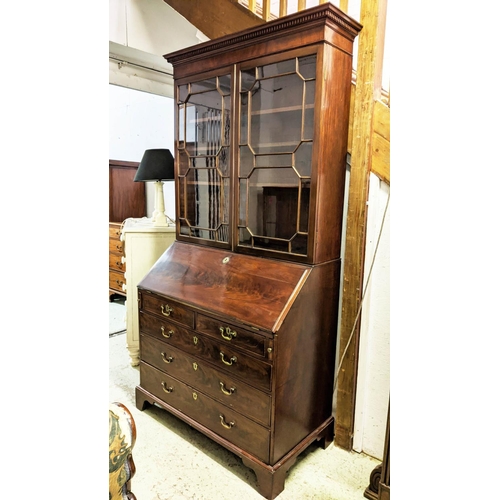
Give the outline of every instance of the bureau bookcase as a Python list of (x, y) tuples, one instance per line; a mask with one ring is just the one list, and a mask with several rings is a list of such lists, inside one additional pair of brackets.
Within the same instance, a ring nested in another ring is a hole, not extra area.
[(261, 26), (165, 55), (173, 65), (175, 82), (176, 240), (138, 284), (140, 339), (140, 384), (136, 389), (136, 405), (140, 410), (155, 403), (239, 456), (256, 473), (259, 493), (273, 500), (284, 488), (286, 474), (300, 453), (316, 439), (326, 448), (333, 440), (332, 404), (340, 277), (340, 252), (345, 180), (353, 42), (361, 26), (331, 4), (324, 4)]

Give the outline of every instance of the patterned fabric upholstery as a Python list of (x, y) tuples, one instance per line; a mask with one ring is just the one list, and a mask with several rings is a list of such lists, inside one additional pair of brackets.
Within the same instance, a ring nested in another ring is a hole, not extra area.
[(135, 443), (136, 435), (136, 431), (134, 419), (127, 408), (122, 403), (110, 403), (109, 408), (109, 500), (136, 500), (135, 495), (130, 492), (130, 480), (135, 472), (135, 466), (132, 457), (132, 450)]

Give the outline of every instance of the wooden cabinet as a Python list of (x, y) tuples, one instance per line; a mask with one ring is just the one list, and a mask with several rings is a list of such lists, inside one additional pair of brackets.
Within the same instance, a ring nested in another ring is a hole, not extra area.
[(121, 238), (121, 224), (119, 223), (110, 222), (109, 225), (109, 297), (116, 294), (126, 297), (125, 265), (124, 258), (124, 244)]
[(242, 458), (257, 475), (259, 493), (271, 500), (283, 490), (286, 473), (303, 450), (317, 439), (325, 447), (334, 440), (332, 406), (340, 278), (340, 247), (345, 175), (353, 40), (362, 27), (331, 4), (325, 4), (260, 26), (167, 55), (174, 68), (176, 100), (176, 240), (139, 283), (140, 384), (136, 389), (136, 403), (139, 410), (155, 402)]
[(124, 220), (131, 217), (142, 217), (146, 215), (145, 186), (144, 182), (133, 182), (139, 163), (135, 162), (113, 160), (109, 159), (109, 300), (115, 295), (126, 296), (126, 290), (124, 252), (124, 244), (121, 240), (121, 228)]

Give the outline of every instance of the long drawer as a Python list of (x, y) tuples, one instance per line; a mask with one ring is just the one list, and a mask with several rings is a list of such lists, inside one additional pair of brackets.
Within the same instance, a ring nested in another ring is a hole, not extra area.
[(141, 346), (141, 358), (151, 365), (181, 380), (205, 393), (237, 411), (267, 426), (270, 424), (271, 396), (252, 387), (222, 370), (218, 370), (205, 361), (193, 356), (148, 335), (141, 334), (140, 338)]
[[(155, 327), (155, 322), (148, 315), (140, 313), (140, 331), (152, 334), (158, 337), (163, 336), (161, 340), (181, 349), (187, 353), (212, 362), (220, 369), (227, 371), (231, 375), (244, 379), (246, 383), (260, 389), (271, 390), (271, 378), (272, 368), (271, 364), (224, 344), (192, 330), (178, 327), (165, 323)], [(141, 354), (142, 359), (149, 361), (145, 354)], [(167, 339), (166, 335), (171, 335)]]
[(212, 431), (267, 463), (269, 462), (270, 430), (234, 411), (217, 401), (155, 368), (141, 361), (140, 374), (140, 383), (141, 387), (165, 402)]

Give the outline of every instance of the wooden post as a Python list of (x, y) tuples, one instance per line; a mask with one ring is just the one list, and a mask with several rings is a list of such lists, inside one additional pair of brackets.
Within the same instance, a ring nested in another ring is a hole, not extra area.
[(262, 9), (262, 17), (264, 20), (265, 21), (269, 21), (270, 19), (270, 0), (263, 0)]
[(369, 174), (371, 169), (373, 120), (375, 100), (380, 94), (381, 78), (381, 66), (385, 26), (386, 0), (362, 0), (361, 6), (360, 21), (363, 27), (358, 38), (358, 55), (353, 122), (350, 178), (344, 263), (344, 274), (339, 351), (339, 359), (343, 360), (339, 368), (337, 387), (337, 403), (335, 429), (335, 442), (338, 446), (347, 450), (352, 450), (358, 361), (360, 316), (357, 311), (361, 304), (366, 231), (366, 204), (368, 197)]
[(279, 7), (279, 17), (283, 17), (287, 15), (288, 7), (288, 0), (280, 0)]
[(306, 0), (298, 0), (298, 11), (301, 11), (305, 9), (306, 7)]

